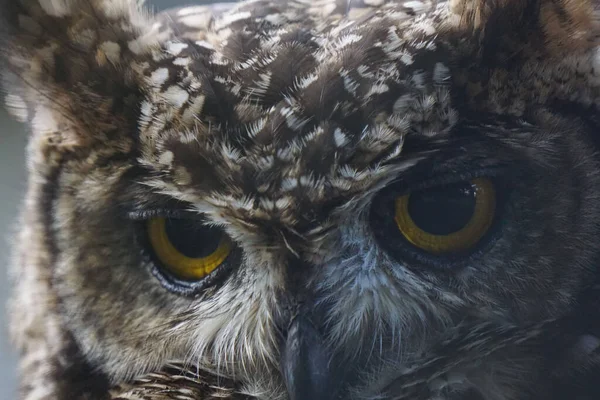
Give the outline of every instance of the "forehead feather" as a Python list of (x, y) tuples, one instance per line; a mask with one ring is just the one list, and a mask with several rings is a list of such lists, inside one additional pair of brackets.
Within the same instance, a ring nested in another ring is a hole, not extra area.
[(400, 11), (390, 17), (378, 15), (379, 23), (354, 23), (337, 30), (321, 31), (297, 25), (258, 29), (251, 24), (230, 33), (222, 44), (214, 48), (187, 39), (169, 43), (145, 72), (149, 89), (142, 107), (141, 130), (144, 163), (150, 165), (179, 189), (239, 197), (255, 197), (257, 206), (277, 210), (277, 205), (290, 203), (322, 207), (326, 201), (362, 192), (379, 180), (388, 178), (389, 169), (384, 166), (397, 160), (401, 153), (405, 137), (409, 133), (429, 135), (446, 133), (457, 119), (448, 94), (449, 68), (443, 63), (448, 56), (434, 44), (435, 29), (430, 23), (414, 24), (414, 19)]

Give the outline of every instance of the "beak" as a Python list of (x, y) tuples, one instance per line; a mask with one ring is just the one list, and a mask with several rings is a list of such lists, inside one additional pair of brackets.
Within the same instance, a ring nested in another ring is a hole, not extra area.
[(329, 350), (325, 345), (321, 335), (308, 318), (302, 315), (298, 315), (293, 320), (288, 331), (282, 354), (281, 365), (284, 379), (290, 400), (332, 400), (336, 398), (338, 385), (338, 371), (332, 370), (332, 360)]

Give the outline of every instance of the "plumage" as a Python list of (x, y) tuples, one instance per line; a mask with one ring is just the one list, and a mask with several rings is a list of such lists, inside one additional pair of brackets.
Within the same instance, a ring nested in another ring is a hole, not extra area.
[[(1, 0), (0, 12), (2, 71), (7, 109), (30, 126), (29, 179), (12, 265), (11, 332), (20, 353), (20, 399), (165, 399), (539, 400), (596, 399), (600, 391), (600, 334), (597, 237), (600, 232), (598, 131), (600, 18), (597, 4), (590, 0), (446, 0), (432, 1), (334, 0), (257, 0), (180, 8), (154, 15), (135, 0)], [(470, 221), (456, 232), (430, 234), (460, 219), (460, 209), (426, 206), (432, 198), (449, 208), (463, 203), (451, 203), (454, 188), (473, 190)], [(480, 230), (482, 234), (468, 250), (439, 255), (419, 248), (419, 240), (457, 240)], [(157, 252), (155, 246), (177, 236), (175, 230), (156, 240), (146, 223), (155, 218), (189, 222), (179, 226), (181, 247)], [(409, 194), (416, 229), (402, 231), (397, 198)], [(169, 261), (196, 265), (204, 259), (198, 279), (179, 279), (169, 268)], [(225, 261), (216, 262), (202, 252), (217, 236), (229, 239)], [(431, 232), (420, 229), (436, 215)]]

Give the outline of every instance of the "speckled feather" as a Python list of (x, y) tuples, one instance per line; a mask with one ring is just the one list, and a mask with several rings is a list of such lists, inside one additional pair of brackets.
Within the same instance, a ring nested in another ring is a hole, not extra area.
[(130, 383), (113, 387), (110, 391), (110, 398), (114, 400), (158, 400), (169, 398), (184, 400), (196, 400), (200, 399), (215, 400), (220, 399), (247, 400), (251, 398), (239, 393), (240, 388), (236, 383), (224, 378), (211, 376), (187, 366), (179, 364), (172, 364), (165, 367), (160, 371), (141, 377)]
[[(21, 352), (21, 399), (286, 399), (278, 364), (280, 331), (299, 306), (311, 305), (335, 357), (341, 358), (355, 380), (347, 383), (346, 399), (414, 399), (557, 400), (593, 398), (600, 367), (597, 308), (596, 269), (600, 187), (595, 133), (600, 125), (595, 115), (599, 104), (598, 5), (586, 0), (458, 0), (444, 1), (318, 0), (253, 1), (173, 10), (154, 16), (133, 0), (3, 0), (2, 66), (8, 110), (31, 127), (28, 192), (13, 266), (12, 335)], [(465, 165), (475, 170), (499, 164), (511, 171), (515, 187), (502, 235), (484, 256), (450, 274), (424, 268), (417, 262), (392, 260), (372, 236), (365, 211), (379, 190), (392, 182), (408, 182), (418, 167), (435, 176), (463, 170)], [(167, 292), (152, 275), (135, 239), (135, 224), (123, 217), (124, 212), (175, 205), (203, 215), (237, 241), (243, 255), (225, 282), (192, 297)]]

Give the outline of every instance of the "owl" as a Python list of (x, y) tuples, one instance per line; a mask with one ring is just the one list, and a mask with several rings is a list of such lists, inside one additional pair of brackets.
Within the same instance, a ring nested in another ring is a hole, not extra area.
[(11, 266), (10, 330), (19, 355), (20, 400), (184, 399), (189, 400), (587, 400), (600, 399), (600, 152), (600, 4), (591, 0), (257, 0), (180, 8), (157, 14), (137, 0), (1, 0), (0, 15), (3, 95), (8, 110), (29, 127), (27, 194), (23, 203)]

